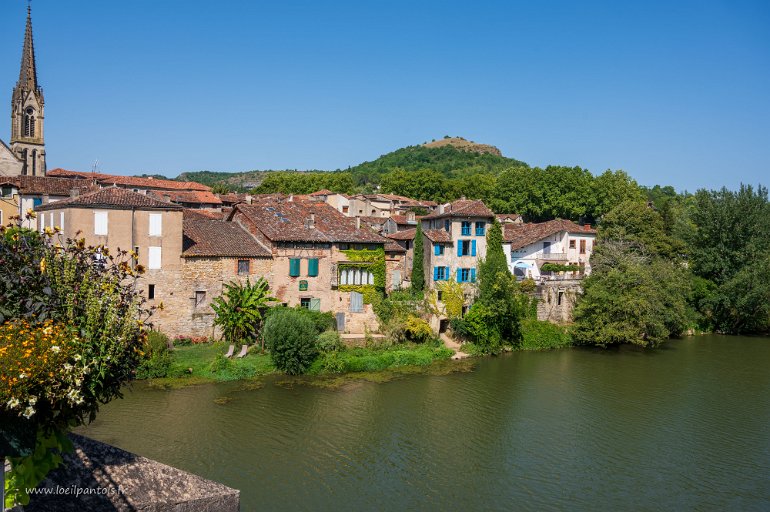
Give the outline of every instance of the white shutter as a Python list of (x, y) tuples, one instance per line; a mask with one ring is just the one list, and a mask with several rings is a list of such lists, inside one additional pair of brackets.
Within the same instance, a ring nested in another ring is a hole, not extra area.
[(161, 247), (153, 247), (149, 247), (148, 266), (149, 269), (161, 269)]
[(65, 215), (63, 211), (61, 212), (60, 213), (60, 223), (59, 227), (63, 232), (64, 228), (64, 217)]
[(98, 211), (94, 213), (94, 235), (108, 235), (108, 212), (102, 212)]
[(149, 236), (162, 236), (162, 214), (149, 214)]

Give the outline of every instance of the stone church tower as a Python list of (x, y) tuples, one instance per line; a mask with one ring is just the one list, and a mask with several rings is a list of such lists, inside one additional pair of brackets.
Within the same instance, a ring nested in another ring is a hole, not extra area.
[(46, 157), (44, 139), (44, 101), (43, 90), (38, 84), (33, 40), (31, 16), (31, 7), (28, 11), (19, 79), (12, 95), (11, 118), (12, 123), (10, 144), (10, 148), (22, 164), (21, 175), (44, 176), (46, 172)]

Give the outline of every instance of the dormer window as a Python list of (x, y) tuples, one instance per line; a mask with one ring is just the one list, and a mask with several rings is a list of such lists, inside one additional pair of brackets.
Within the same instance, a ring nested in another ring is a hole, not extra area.
[(31, 107), (27, 107), (24, 114), (24, 128), (23, 132), (25, 137), (35, 137), (35, 110)]

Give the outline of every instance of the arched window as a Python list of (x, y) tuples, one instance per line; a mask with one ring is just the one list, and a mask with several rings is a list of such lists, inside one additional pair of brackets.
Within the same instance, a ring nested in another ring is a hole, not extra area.
[(28, 107), (25, 111), (24, 118), (24, 137), (35, 137), (35, 112), (32, 107)]

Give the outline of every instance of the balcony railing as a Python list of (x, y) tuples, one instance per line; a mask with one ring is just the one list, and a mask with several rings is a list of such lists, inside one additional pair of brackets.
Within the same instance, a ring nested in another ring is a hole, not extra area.
[(537, 255), (537, 261), (564, 261), (568, 260), (568, 253), (541, 253)]

